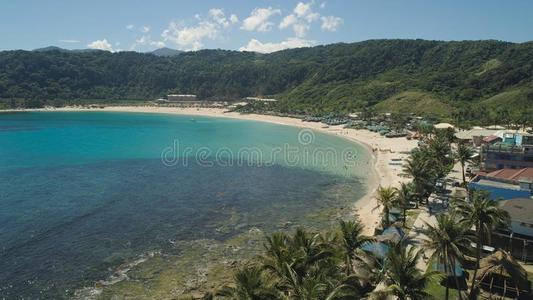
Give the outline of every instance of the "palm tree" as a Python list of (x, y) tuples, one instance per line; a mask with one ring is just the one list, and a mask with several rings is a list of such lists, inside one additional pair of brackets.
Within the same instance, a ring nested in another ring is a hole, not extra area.
[(415, 198), (413, 183), (401, 183), (401, 184), (400, 188), (396, 188), (396, 201), (402, 209), (403, 213), (403, 225), (405, 228), (406, 218), (406, 212), (409, 207), (410, 202), (414, 200)]
[(395, 296), (400, 300), (416, 300), (429, 299), (433, 297), (426, 291), (426, 287), (430, 280), (436, 275), (436, 271), (427, 271), (423, 274), (416, 266), (421, 255), (421, 251), (407, 245), (401, 241), (392, 247), (387, 256), (384, 267), (385, 271), (385, 278), (383, 282), (384, 288), (380, 290), (375, 291), (372, 296), (380, 298), (384, 295), (391, 295)]
[(352, 277), (347, 277), (347, 279), (341, 280), (329, 277), (319, 269), (315, 269), (311, 272), (302, 277), (293, 269), (288, 265), (286, 264), (287, 272), (290, 276), (283, 282), (284, 288), (290, 292), (284, 297), (288, 299), (309, 300), (321, 299), (330, 300), (339, 298), (343, 299), (347, 298), (352, 299), (359, 295), (357, 287), (348, 283)]
[[(426, 223), (427, 227), (425, 233), (427, 237), (423, 244), (424, 248), (434, 252), (433, 253), (430, 260), (435, 260), (439, 263), (443, 264), (446, 278), (448, 280), (450, 269), (452, 272), (456, 286), (459, 292), (459, 299), (462, 298), (459, 288), (459, 284), (456, 272), (456, 264), (463, 261), (463, 253), (471, 241), (467, 233), (468, 227), (466, 227), (464, 223), (458, 223), (455, 214), (442, 214), (437, 216), (437, 222), (434, 226)], [(446, 283), (446, 300), (449, 298), (449, 285)]]
[(470, 163), (472, 160), (474, 153), (473, 149), (465, 144), (459, 142), (456, 154), (456, 159), (457, 157), (458, 162), (460, 162), (462, 171), (463, 185), (466, 187), (465, 167), (466, 163)]
[(289, 238), (285, 233), (280, 232), (276, 232), (270, 236), (266, 237), (265, 250), (265, 254), (261, 257), (263, 268), (268, 271), (275, 276), (279, 278), (283, 277), (285, 274), (285, 263), (291, 263), (291, 255), (287, 246)]
[(237, 270), (234, 276), (234, 286), (226, 286), (220, 289), (216, 294), (218, 296), (239, 300), (250, 300), (273, 299), (279, 298), (275, 289), (270, 286), (259, 268), (255, 267), (244, 267), (244, 268)]
[(301, 299), (324, 298), (326, 294), (332, 297), (336, 294), (331, 293), (345, 292), (340, 277), (339, 267), (340, 255), (337, 256), (334, 249), (337, 245), (336, 241), (327, 236), (316, 234), (310, 234), (299, 227), (291, 237), (283, 233), (276, 233), (268, 237), (265, 245), (266, 253), (261, 257), (262, 267), (271, 278), (274, 285), (281, 294)]
[(423, 148), (422, 150), (426, 150), (429, 161), (432, 168), (435, 172), (437, 178), (443, 178), (450, 172), (453, 167), (453, 159), (451, 149), (451, 142), (449, 139), (450, 137), (446, 135), (448, 131), (438, 131), (443, 132), (437, 135), (430, 141), (428, 145), (427, 150)]
[(462, 222), (466, 223), (467, 227), (475, 226), (476, 234), (476, 266), (471, 280), (470, 291), (470, 298), (475, 297), (476, 283), (475, 279), (479, 268), (479, 262), (481, 258), (481, 254), (482, 246), (485, 241), (490, 241), (491, 236), (494, 229), (500, 226), (508, 226), (509, 222), (509, 216), (507, 212), (498, 207), (497, 202), (489, 198), (489, 193), (485, 191), (473, 191), (470, 197), (471, 201), (455, 199), (454, 204), (454, 209), (463, 217)]
[(377, 191), (377, 195), (376, 199), (378, 203), (378, 205), (373, 209), (378, 209), (382, 207), (383, 207), (383, 213), (385, 217), (385, 226), (389, 226), (390, 225), (390, 221), (389, 214), (391, 209), (396, 206), (396, 191), (394, 188), (390, 187), (382, 187), (380, 186)]
[(364, 227), (358, 220), (352, 221), (348, 221), (340, 220), (341, 239), (346, 263), (346, 274), (350, 275), (353, 268), (352, 262), (356, 255), (356, 250), (360, 248), (365, 243), (373, 241), (373, 238), (362, 235)]
[(434, 161), (432, 152), (430, 151), (428, 147), (420, 147), (413, 151), (403, 168), (404, 172), (413, 178), (414, 193), (421, 203), (422, 200), (430, 195), (434, 188), (434, 183), (437, 178), (436, 165), (438, 164)]

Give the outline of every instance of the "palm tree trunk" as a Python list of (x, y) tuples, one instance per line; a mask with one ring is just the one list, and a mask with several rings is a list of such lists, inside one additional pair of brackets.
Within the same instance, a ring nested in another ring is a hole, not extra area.
[(461, 161), (462, 174), (463, 182), (463, 186), (466, 187), (466, 180), (464, 167), (464, 163), (462, 162)]
[(346, 275), (349, 276), (350, 276), (351, 272), (351, 259), (349, 255), (347, 255), (346, 260)]
[(452, 258), (452, 266), (453, 274), (455, 281), (456, 286), (458, 293), (459, 300), (462, 300), (461, 289), (460, 291), (459, 281), (456, 272), (456, 263), (455, 258)]
[(406, 206), (404, 206), (403, 209), (403, 227), (405, 227), (406, 223)]
[(470, 291), (469, 298), (471, 299), (475, 299), (475, 279), (477, 275), (477, 272), (479, 268), (479, 261), (480, 263), (482, 245), (481, 242), (482, 234), (482, 230), (480, 224), (476, 224), (476, 229), (478, 232), (478, 239), (476, 245), (476, 263), (473, 275), (471, 281)]
[(448, 263), (446, 260), (444, 263), (445, 282), (445, 300), (448, 300), (449, 298), (449, 285), (448, 278), (449, 280), (448, 267)]

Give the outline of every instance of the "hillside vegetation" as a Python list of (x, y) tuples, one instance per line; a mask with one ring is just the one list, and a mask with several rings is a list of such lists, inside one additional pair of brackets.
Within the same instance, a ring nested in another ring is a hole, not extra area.
[(388, 112), (392, 111), (404, 114), (407, 113), (414, 113), (420, 115), (428, 115), (433, 114), (439, 117), (451, 117), (452, 107), (442, 100), (437, 98), (430, 93), (424, 92), (416, 92), (402, 92), (376, 104), (375, 107), (376, 111), (381, 112)]
[(5, 106), (37, 106), (46, 103), (71, 103), (83, 99), (99, 99), (117, 101), (124, 99), (154, 99), (172, 92), (197, 94), (201, 99), (236, 99), (247, 96), (273, 96), (281, 100), (274, 109), (285, 112), (348, 112), (375, 105), (378, 110), (408, 111), (412, 108), (417, 112), (450, 115), (449, 107), (454, 108), (484, 104), (507, 107), (510, 111), (521, 109), (514, 104), (533, 106), (533, 42), (519, 44), (496, 41), (473, 41), (451, 42), (416, 40), (372, 40), (351, 44), (339, 44), (287, 50), (268, 54), (219, 50), (206, 50), (182, 53), (174, 56), (161, 56), (131, 52), (112, 53), (103, 51), (68, 52), (51, 49), (46, 51), (0, 51), (0, 96)]

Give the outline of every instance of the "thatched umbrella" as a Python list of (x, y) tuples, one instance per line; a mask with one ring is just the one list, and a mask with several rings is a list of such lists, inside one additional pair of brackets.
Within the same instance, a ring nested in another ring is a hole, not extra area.
[(528, 280), (526, 271), (510, 254), (502, 250), (498, 250), (493, 254), (480, 260), (480, 268), (476, 279), (480, 285), (487, 289), (491, 293), (495, 290), (500, 291), (505, 297), (508, 291), (514, 293), (516, 297), (530, 292), (530, 284)]

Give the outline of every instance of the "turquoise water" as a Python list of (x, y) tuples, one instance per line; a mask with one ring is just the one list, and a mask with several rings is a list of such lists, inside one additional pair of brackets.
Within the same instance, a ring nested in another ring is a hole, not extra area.
[[(325, 225), (301, 216), (330, 207), (343, 207), (350, 204), (365, 192), (366, 175), (369, 170), (369, 157), (362, 147), (339, 138), (291, 127), (242, 120), (169, 115), (98, 112), (34, 112), (26, 113), (0, 114), (0, 298), (61, 298), (70, 296), (75, 290), (110, 276), (119, 265), (149, 251), (169, 251), (175, 240), (217, 239), (222, 241), (254, 227), (270, 232), (277, 229), (279, 224), (288, 221), (318, 227)], [(231, 230), (216, 230), (234, 219), (235, 215), (239, 215), (238, 224), (231, 224)]]

